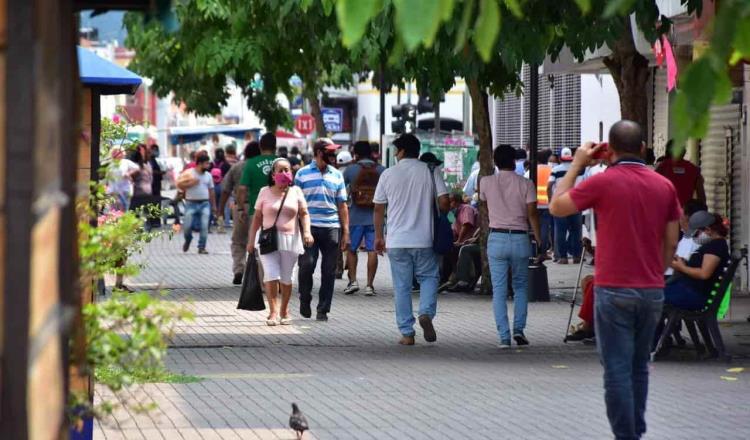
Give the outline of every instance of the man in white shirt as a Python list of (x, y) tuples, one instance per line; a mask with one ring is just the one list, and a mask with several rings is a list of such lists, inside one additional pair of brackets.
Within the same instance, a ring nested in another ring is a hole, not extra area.
[(192, 230), (193, 218), (196, 217), (200, 219), (200, 231), (198, 245), (198, 254), (208, 254), (206, 247), (210, 214), (216, 214), (216, 204), (213, 180), (211, 174), (207, 171), (211, 165), (208, 155), (198, 155), (196, 158), (196, 167), (187, 171), (192, 173), (197, 182), (185, 190), (185, 220), (183, 252), (188, 252), (193, 237)]
[[(382, 254), (387, 247), (394, 288), (394, 297), (397, 323), (402, 336), (399, 344), (413, 346), (415, 337), (411, 290), (413, 278), (417, 280), (420, 286), (419, 323), (424, 332), (426, 342), (435, 342), (436, 334), (432, 321), (435, 317), (439, 276), (438, 258), (433, 249), (433, 223), (435, 215), (435, 199), (437, 198), (440, 210), (446, 213), (449, 209), (448, 189), (440, 175), (431, 173), (427, 164), (418, 160), (421, 144), (414, 135), (405, 134), (395, 140), (397, 164), (383, 172), (378, 183), (373, 200), (375, 205), (374, 218), (377, 251)], [(388, 208), (387, 233), (387, 244), (383, 232), (386, 204)]]
[[(559, 264), (568, 264), (568, 255), (572, 256), (573, 264), (578, 264), (580, 260), (582, 248), (582, 213), (578, 213), (565, 217), (554, 217), (554, 261)], [(548, 193), (550, 201), (556, 188), (556, 182), (564, 177), (570, 167), (573, 160), (572, 150), (567, 147), (561, 149), (560, 157), (561, 163), (552, 169), (548, 185)], [(575, 185), (579, 184), (583, 177), (583, 171), (577, 177), (575, 181)]]

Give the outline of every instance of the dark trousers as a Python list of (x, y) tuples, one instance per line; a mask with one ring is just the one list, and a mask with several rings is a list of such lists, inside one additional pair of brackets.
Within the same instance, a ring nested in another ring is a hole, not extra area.
[(582, 230), (582, 215), (580, 213), (565, 217), (554, 217), (555, 233), (555, 258), (568, 258), (568, 255), (576, 259), (581, 257), (582, 246), (581, 242)]
[(540, 232), (542, 236), (540, 246), (541, 247), (540, 251), (543, 255), (550, 249), (551, 245), (552, 234), (553, 226), (553, 218), (548, 209), (538, 209), (539, 214), (540, 226), (541, 231)]
[(321, 267), (321, 285), (319, 291), (319, 301), (317, 307), (317, 312), (326, 314), (330, 311), (334, 287), (337, 256), (339, 252), (339, 244), (340, 228), (333, 228), (310, 227), (314, 241), (313, 245), (305, 249), (305, 253), (299, 257), (299, 268), (298, 285), (300, 296), (300, 301), (304, 304), (310, 304), (312, 299), (313, 275), (317, 264), (319, 252), (322, 256)]
[(455, 274), (455, 280), (464, 282), (471, 285), (475, 284), (481, 274), (481, 257), (480, 246), (477, 244), (469, 244), (461, 247), (458, 256)]

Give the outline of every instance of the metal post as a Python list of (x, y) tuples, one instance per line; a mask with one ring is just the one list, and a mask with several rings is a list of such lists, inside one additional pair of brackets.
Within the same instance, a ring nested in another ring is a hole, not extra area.
[(529, 146), (530, 165), (529, 170), (530, 179), (537, 185), (537, 161), (538, 139), (538, 103), (539, 87), (538, 64), (533, 64), (529, 65), (530, 73), (529, 90), (530, 108), (529, 120), (530, 124), (529, 138), (528, 142)]
[(380, 104), (380, 126), (379, 149), (378, 153), (381, 158), (384, 150), (383, 142), (385, 133), (385, 121), (386, 117), (385, 108), (385, 93), (384, 86), (385, 82), (384, 78), (385, 68), (385, 62), (381, 59), (380, 67), (379, 82)]

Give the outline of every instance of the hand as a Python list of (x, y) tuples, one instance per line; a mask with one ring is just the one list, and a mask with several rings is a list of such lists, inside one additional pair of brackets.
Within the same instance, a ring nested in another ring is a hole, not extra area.
[(247, 223), (249, 218), (248, 215), (247, 211), (243, 210), (241, 210), (237, 212), (239, 216), (241, 221), (245, 223)]
[(576, 150), (575, 157), (574, 155), (573, 165), (582, 168), (592, 165), (597, 161), (594, 157), (598, 151), (602, 148), (601, 144), (597, 144), (593, 142), (586, 142)]
[(377, 237), (375, 241), (375, 248), (376, 252), (380, 255), (383, 255), (385, 251), (386, 247), (385, 239), (382, 237)]
[(342, 233), (342, 237), (340, 243), (340, 250), (345, 251), (349, 248), (350, 244), (350, 236), (348, 232)]
[(685, 261), (681, 258), (677, 256), (675, 256), (672, 261), (671, 266), (674, 270), (682, 271), (682, 269), (686, 266)]
[(304, 233), (303, 234), (303, 243), (305, 247), (309, 247), (313, 245), (314, 243), (314, 239), (310, 232), (306, 232)]
[(255, 247), (254, 242), (248, 242), (246, 249), (248, 253), (253, 254), (255, 250)]

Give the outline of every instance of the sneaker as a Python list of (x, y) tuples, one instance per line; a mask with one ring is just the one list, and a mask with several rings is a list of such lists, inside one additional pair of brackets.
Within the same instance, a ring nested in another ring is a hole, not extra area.
[(573, 260), (573, 264), (578, 265), (576, 264), (580, 264), (581, 260), (580, 258), (574, 258)]
[(419, 323), (423, 330), (425, 340), (428, 342), (436, 342), (436, 333), (434, 327), (432, 323), (432, 318), (427, 315), (420, 315), (418, 319)]
[(364, 290), (364, 295), (367, 296), (374, 296), (377, 294), (372, 286), (366, 286)]
[(346, 295), (350, 295), (355, 293), (359, 291), (359, 287), (357, 281), (351, 281), (347, 286), (344, 291), (343, 293)]
[(233, 282), (232, 280), (233, 285), (240, 285), (242, 284), (243, 274), (241, 273), (234, 274)]
[(317, 312), (316, 316), (316, 320), (319, 321), (328, 321), (327, 313), (323, 312)]
[(515, 341), (518, 346), (522, 346), (529, 345), (529, 342), (523, 333), (524, 332), (514, 332), (514, 336), (513, 337)]
[(454, 285), (449, 290), (453, 292), (469, 292), (473, 291), (473, 286), (472, 286), (468, 283), (463, 281), (459, 281)]
[(198, 250), (198, 254), (207, 254), (209, 253), (206, 249), (202, 248)]
[(438, 292), (451, 291), (452, 291), (456, 284), (450, 281), (448, 281), (444, 283), (438, 288)]
[(187, 252), (189, 249), (191, 242), (191, 240), (189, 239), (185, 239), (184, 243), (182, 248), (183, 252)]
[(566, 341), (581, 341), (586, 339), (590, 339), (594, 337), (594, 331), (590, 330), (579, 329), (572, 333), (567, 336)]
[(509, 350), (511, 347), (511, 342), (509, 341), (501, 341), (499, 348), (502, 350)]
[(302, 303), (301, 301), (300, 306), (300, 315), (304, 317), (305, 318), (310, 318), (311, 316), (311, 308), (310, 303)]

